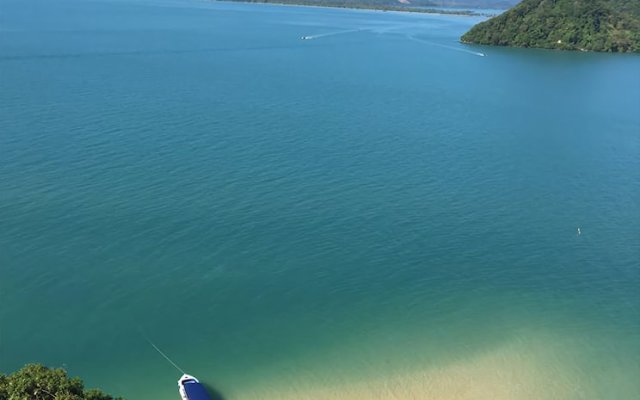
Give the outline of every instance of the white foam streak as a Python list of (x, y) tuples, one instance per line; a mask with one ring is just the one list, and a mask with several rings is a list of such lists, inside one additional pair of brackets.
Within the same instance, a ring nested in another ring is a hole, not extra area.
[(312, 40), (326, 37), (344, 34), (357, 32), (365, 30), (363, 28), (359, 28), (357, 29), (344, 30), (315, 35), (302, 36), (303, 41), (304, 40)]
[(409, 35), (407, 38), (414, 41), (421, 43), (439, 47), (446, 48), (446, 49), (458, 51), (477, 56), (481, 57), (485, 57), (486, 55), (484, 53), (478, 52), (473, 51), (458, 47), (446, 45), (426, 40), (417, 38)]

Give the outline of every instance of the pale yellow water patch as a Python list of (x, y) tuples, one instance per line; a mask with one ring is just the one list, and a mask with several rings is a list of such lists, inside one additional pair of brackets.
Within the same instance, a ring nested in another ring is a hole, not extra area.
[(243, 400), (263, 399), (298, 400), (373, 400), (377, 399), (464, 400), (527, 400), (531, 399), (562, 400), (593, 398), (585, 378), (575, 367), (575, 359), (569, 356), (563, 343), (549, 343), (548, 338), (517, 338), (503, 345), (474, 355), (467, 359), (463, 358), (449, 362), (442, 366), (432, 365), (418, 371), (397, 374), (392, 371), (387, 375), (349, 381), (349, 377), (335, 377), (331, 379), (323, 379), (319, 376), (314, 380), (294, 373), (276, 385), (253, 389), (236, 397)]

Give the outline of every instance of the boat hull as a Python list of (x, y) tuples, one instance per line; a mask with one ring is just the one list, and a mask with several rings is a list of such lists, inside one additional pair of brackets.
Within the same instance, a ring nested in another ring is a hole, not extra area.
[(184, 374), (178, 381), (178, 387), (180, 396), (182, 400), (212, 400), (203, 384), (200, 383), (198, 379), (188, 374)]

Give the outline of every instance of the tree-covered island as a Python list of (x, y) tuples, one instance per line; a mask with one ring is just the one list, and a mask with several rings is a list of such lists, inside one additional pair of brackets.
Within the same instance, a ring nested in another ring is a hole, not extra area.
[(480, 9), (491, 8), (505, 9), (514, 4), (518, 0), (224, 0), (227, 1), (232, 1), (254, 3), (262, 3), (286, 5), (294, 5), (326, 7), (356, 9), (426, 13), (478, 16), (490, 16), (495, 14), (489, 14), (485, 12), (474, 10), (476, 8)]
[(465, 43), (505, 46), (607, 52), (640, 52), (640, 0), (525, 0), (504, 13), (479, 24), (462, 36), (461, 41)]

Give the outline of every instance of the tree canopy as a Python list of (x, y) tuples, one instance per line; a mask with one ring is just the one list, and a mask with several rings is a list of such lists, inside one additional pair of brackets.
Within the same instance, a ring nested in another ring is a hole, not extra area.
[(640, 0), (523, 0), (521, 3), (504, 13), (475, 26), (460, 39), (467, 43), (521, 47), (530, 47), (570, 50), (617, 52), (640, 52)]
[(81, 379), (77, 377), (70, 378), (64, 369), (58, 368), (52, 369), (39, 364), (28, 364), (18, 371), (8, 375), (0, 374), (0, 400), (123, 400), (108, 395), (97, 389), (92, 389), (86, 390)]

